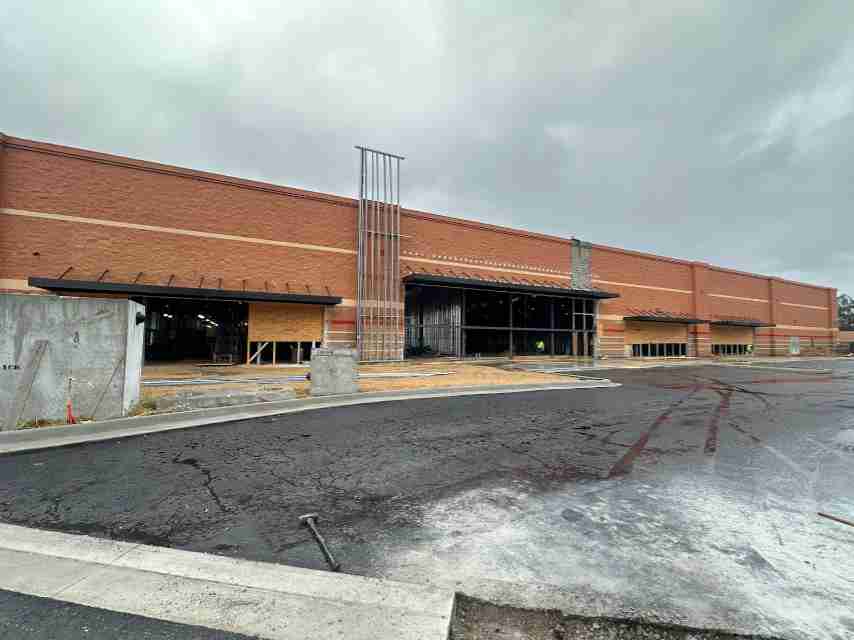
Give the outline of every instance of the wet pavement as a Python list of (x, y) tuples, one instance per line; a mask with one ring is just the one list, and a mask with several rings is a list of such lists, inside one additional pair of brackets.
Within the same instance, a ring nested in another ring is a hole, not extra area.
[(854, 634), (854, 528), (816, 516), (820, 510), (854, 521), (854, 362), (837, 360), (792, 367), (833, 369), (833, 375), (713, 366), (601, 371), (622, 388), (409, 401), (324, 410), (0, 458), (0, 518), (4, 521), (324, 569), (323, 559), (297, 516), (313, 510), (321, 514), (320, 528), (347, 572), (450, 585), (469, 594), (521, 606), (559, 607), (568, 613), (628, 616), (797, 638), (846, 638)]

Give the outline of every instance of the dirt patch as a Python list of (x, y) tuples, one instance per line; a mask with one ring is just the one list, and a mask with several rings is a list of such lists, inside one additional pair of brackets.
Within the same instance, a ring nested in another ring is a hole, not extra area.
[(398, 368), (392, 366), (380, 367), (373, 365), (359, 367), (360, 374), (387, 372), (415, 373), (450, 372), (449, 374), (426, 377), (380, 378), (360, 378), (359, 383), (359, 391), (384, 391), (497, 385), (534, 384), (550, 384), (575, 381), (572, 377), (548, 373), (539, 373), (520, 371), (511, 371), (488, 366), (455, 362), (430, 365), (414, 365)]
[[(547, 373), (500, 369), (496, 367), (458, 362), (414, 363), (367, 364), (359, 366), (359, 373), (370, 377), (363, 377), (358, 382), (359, 392), (374, 392), (498, 385), (567, 383), (576, 380), (570, 376)], [(291, 380), (287, 377), (303, 375), (308, 372), (308, 368), (287, 368), (240, 365), (236, 366), (203, 368), (193, 364), (147, 366), (142, 373), (145, 380), (161, 379), (180, 380), (194, 378), (216, 379), (223, 378), (222, 383), (193, 386), (193, 390), (200, 393), (220, 394), (238, 390), (259, 392), (277, 390), (275, 380), (280, 379), (281, 383), (292, 388), (298, 397), (308, 397), (310, 393), (310, 382)], [(185, 392), (191, 387), (187, 385), (143, 386), (142, 395), (143, 401), (156, 402), (158, 398)], [(371, 377), (370, 374), (413, 374), (412, 377)], [(418, 376), (425, 373), (442, 374), (429, 376)], [(261, 378), (264, 382), (253, 382)]]
[(559, 610), (531, 610), (497, 605), (459, 594), (450, 636), (451, 640), (747, 640), (775, 640), (769, 636), (741, 635), (720, 631), (651, 624), (634, 621), (574, 616), (563, 616)]

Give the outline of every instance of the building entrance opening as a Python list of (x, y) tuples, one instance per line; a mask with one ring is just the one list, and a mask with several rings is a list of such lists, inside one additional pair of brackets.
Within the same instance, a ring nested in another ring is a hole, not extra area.
[(577, 297), (510, 291), (483, 290), (430, 285), (407, 285), (405, 303), (406, 357), (429, 356), (482, 357), (545, 356), (574, 356), (591, 357), (595, 355), (596, 317), (596, 300)]
[(248, 312), (246, 303), (220, 300), (196, 300), (148, 298), (143, 301), (146, 307), (146, 316), (144, 349), (146, 362), (191, 361), (206, 362), (237, 363), (245, 361)]

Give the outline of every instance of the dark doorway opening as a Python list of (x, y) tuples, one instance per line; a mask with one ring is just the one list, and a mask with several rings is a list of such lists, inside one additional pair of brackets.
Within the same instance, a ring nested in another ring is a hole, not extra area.
[(242, 302), (211, 300), (196, 300), (149, 298), (140, 301), (146, 305), (145, 340), (145, 362), (188, 361), (238, 363), (245, 362), (248, 319), (247, 304)]
[(405, 291), (406, 357), (429, 356), (481, 357), (544, 356), (580, 356), (591, 357), (595, 355), (596, 305), (595, 300), (549, 294), (479, 290), (437, 285), (409, 285)]

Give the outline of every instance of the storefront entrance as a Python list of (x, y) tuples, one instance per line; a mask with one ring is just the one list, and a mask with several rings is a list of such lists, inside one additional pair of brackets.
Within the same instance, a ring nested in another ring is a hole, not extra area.
[(492, 290), (436, 285), (407, 285), (405, 310), (406, 344), (406, 357), (434, 356), (476, 357), (551, 356), (594, 356), (596, 340), (596, 299), (572, 295), (558, 295), (552, 290), (540, 292), (537, 287), (529, 287), (522, 291)]
[(150, 298), (142, 301), (146, 308), (144, 352), (146, 362), (168, 362), (188, 361), (233, 363), (242, 362), (245, 358), (247, 326), (247, 303), (216, 300), (191, 300)]

